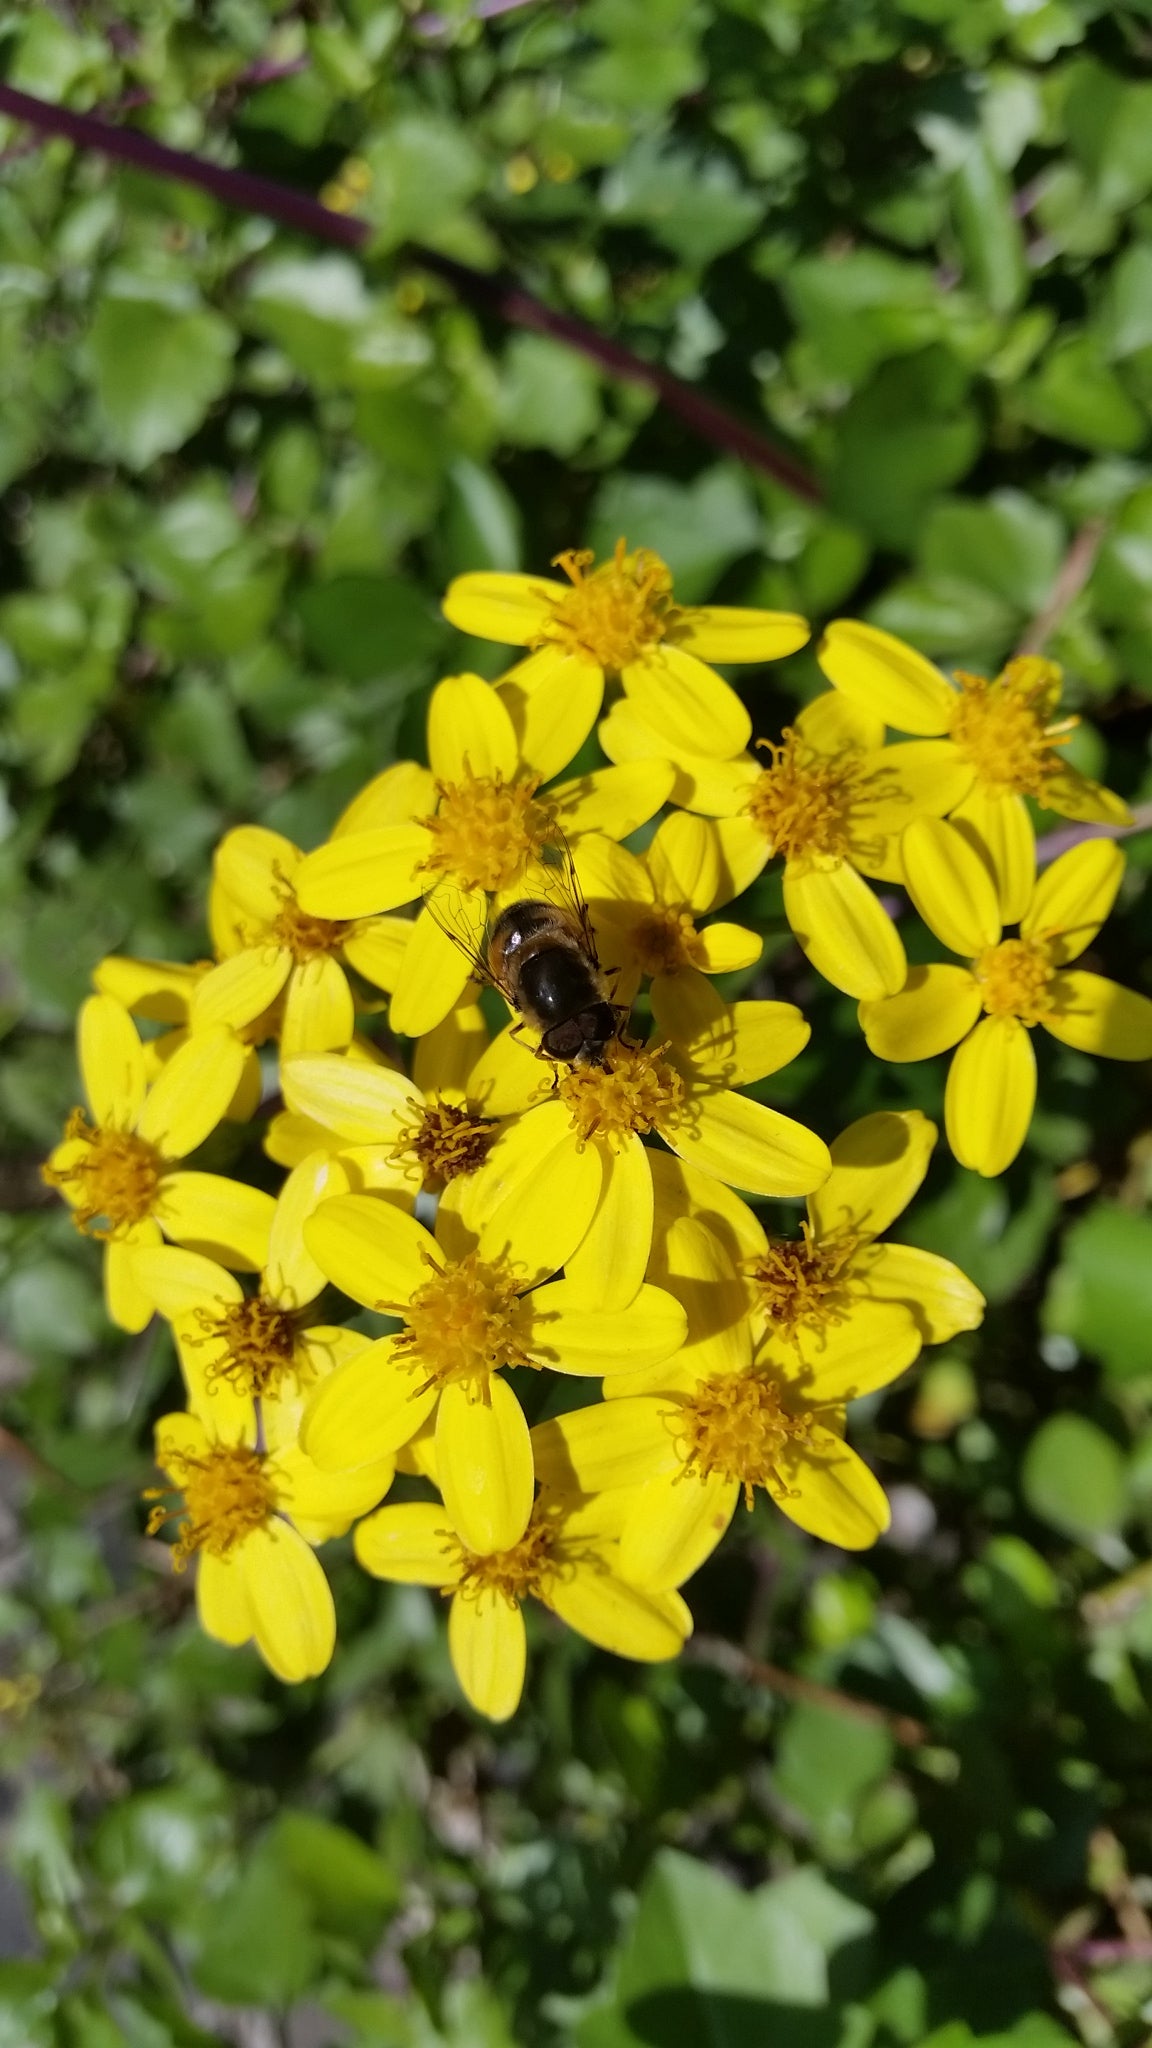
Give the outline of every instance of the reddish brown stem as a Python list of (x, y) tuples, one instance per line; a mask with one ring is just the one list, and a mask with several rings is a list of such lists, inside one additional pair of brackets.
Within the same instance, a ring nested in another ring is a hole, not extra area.
[(824, 1707), (870, 1724), (882, 1726), (900, 1745), (917, 1748), (927, 1741), (927, 1728), (916, 1719), (830, 1687), (778, 1666), (753, 1657), (722, 1639), (697, 1636), (688, 1641), (685, 1654), (748, 1683), (760, 1685), (786, 1699)]

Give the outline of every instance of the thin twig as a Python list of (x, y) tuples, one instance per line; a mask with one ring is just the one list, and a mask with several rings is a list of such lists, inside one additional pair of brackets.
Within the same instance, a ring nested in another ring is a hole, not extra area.
[(826, 1708), (885, 1729), (901, 1746), (921, 1747), (929, 1734), (924, 1724), (914, 1718), (838, 1690), (754, 1657), (724, 1640), (708, 1636), (691, 1637), (684, 1651), (688, 1657), (751, 1684), (763, 1686), (780, 1697)]
[[(810, 472), (756, 429), (655, 362), (650, 362), (571, 315), (557, 311), (506, 277), (485, 275), (435, 251), (414, 247), (410, 253), (415, 261), (453, 286), (462, 296), (512, 324), (551, 336), (597, 363), (608, 375), (653, 389), (664, 405), (705, 441), (769, 475), (800, 497), (816, 504), (822, 500), (822, 488)], [(304, 235), (360, 252), (370, 239), (369, 223), (334, 211), (310, 196), (269, 178), (167, 146), (137, 129), (109, 124), (94, 116), (49, 103), (6, 85), (0, 85), (0, 113), (130, 164), (151, 175), (186, 183), (211, 193), (225, 205), (264, 216)]]
[(13, 1431), (0, 1424), (0, 1456), (20, 1465), (40, 1481), (74, 1493), (78, 1491), (74, 1483), (46, 1462), (38, 1453)]
[(1086, 521), (1076, 534), (1058, 570), (1045, 603), (1026, 629), (1017, 649), (1018, 654), (1040, 653), (1091, 576), (1107, 527), (1105, 519), (1095, 517)]
[(1122, 840), (1135, 834), (1152, 829), (1152, 803), (1137, 806), (1132, 810), (1131, 821), (1124, 826), (1095, 822), (1071, 823), (1041, 837), (1036, 843), (1036, 859), (1038, 868), (1046, 866), (1071, 848), (1092, 839), (1105, 838)]

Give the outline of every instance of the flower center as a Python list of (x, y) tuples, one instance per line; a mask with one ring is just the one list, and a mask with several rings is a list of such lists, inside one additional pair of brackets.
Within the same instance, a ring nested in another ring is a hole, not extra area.
[(1004, 941), (983, 951), (974, 962), (974, 969), (981, 991), (985, 1011), (992, 1016), (1015, 1016), (1028, 1026), (1034, 1025), (1053, 1008), (1052, 980), (1055, 970), (1047, 947), (1041, 942), (1018, 938)]
[(472, 1173), (484, 1162), (497, 1133), (497, 1123), (474, 1116), (463, 1106), (431, 1096), (424, 1104), (417, 1119), (402, 1129), (393, 1146), (394, 1156), (412, 1156), (419, 1164), (426, 1183), (437, 1189), (460, 1176)]
[(212, 1310), (200, 1308), (195, 1313), (204, 1335), (200, 1342), (219, 1342), (226, 1352), (208, 1368), (208, 1383), (222, 1378), (228, 1380), (237, 1390), (252, 1397), (275, 1393), (286, 1378), (300, 1379), (295, 1346), (296, 1329), (294, 1315), (259, 1295)]
[(445, 1591), (456, 1591), (467, 1599), (477, 1599), (483, 1592), (495, 1592), (511, 1605), (518, 1606), (525, 1597), (539, 1594), (550, 1569), (553, 1535), (544, 1517), (534, 1516), (522, 1539), (507, 1550), (486, 1555), (478, 1555), (470, 1551), (456, 1537), (448, 1536), (446, 1546), (459, 1556), (460, 1578), (457, 1586)]
[(428, 829), (433, 843), (422, 868), (436, 878), (448, 878), (465, 890), (480, 889), (493, 892), (512, 884), (528, 862), (539, 855), (554, 827), (548, 809), (534, 800), (538, 779), (529, 777), (505, 781), (501, 774), (482, 778), (466, 770), (463, 781), (436, 783), (439, 802), (435, 813), (419, 821)]
[(690, 966), (703, 966), (704, 948), (689, 911), (657, 906), (645, 912), (632, 931), (632, 943), (642, 972), (649, 976), (680, 971)]
[(303, 964), (313, 959), (338, 953), (354, 921), (325, 919), (311, 915), (300, 906), (290, 885), (280, 879), (281, 907), (267, 929), (268, 938), (291, 953), (296, 964)]
[(644, 1135), (680, 1114), (685, 1100), (685, 1082), (675, 1068), (661, 1057), (663, 1048), (644, 1049), (616, 1039), (605, 1050), (603, 1065), (573, 1067), (559, 1079), (558, 1092), (568, 1109), (581, 1147), (593, 1136), (604, 1137), (614, 1150), (620, 1150), (633, 1133)]
[(394, 1340), (399, 1363), (424, 1374), (418, 1391), (455, 1382), (478, 1379), (483, 1397), (488, 1375), (507, 1365), (531, 1365), (521, 1341), (522, 1313), (514, 1281), (507, 1272), (471, 1253), (455, 1264), (438, 1268), (428, 1259), (432, 1277), (416, 1290), (407, 1306), (381, 1303), (380, 1308), (403, 1317), (408, 1327)]
[(160, 1186), (164, 1162), (154, 1145), (132, 1133), (90, 1124), (82, 1108), (72, 1110), (64, 1130), (64, 1143), (83, 1142), (85, 1152), (62, 1169), (45, 1163), (40, 1172), (49, 1186), (67, 1189), (74, 1203), (72, 1214), (76, 1227), (89, 1236), (105, 1239), (114, 1237), (151, 1214)]
[(745, 809), (770, 843), (771, 851), (787, 859), (805, 855), (845, 858), (856, 840), (853, 811), (865, 796), (869, 774), (861, 751), (846, 747), (833, 756), (818, 752), (793, 728), (785, 728), (781, 743), (758, 742), (772, 759), (751, 790)]
[(608, 672), (620, 671), (666, 637), (677, 616), (671, 597), (673, 577), (664, 562), (653, 552), (643, 548), (629, 554), (621, 538), (610, 561), (595, 569), (592, 552), (569, 550), (554, 558), (554, 565), (562, 569), (572, 586), (554, 599), (552, 613), (533, 645), (558, 643), (572, 652), (583, 653)]
[(762, 1374), (715, 1374), (683, 1400), (674, 1423), (686, 1469), (704, 1476), (714, 1475), (743, 1485), (747, 1507), (751, 1507), (754, 1487), (761, 1484), (778, 1500), (790, 1492), (779, 1471), (780, 1459), (790, 1444), (808, 1442), (810, 1416), (807, 1410), (789, 1411), (783, 1407), (777, 1385)]
[(810, 1224), (803, 1224), (804, 1236), (798, 1240), (770, 1239), (766, 1249), (747, 1269), (759, 1300), (770, 1322), (790, 1336), (800, 1324), (816, 1328), (842, 1319), (840, 1282), (857, 1248), (857, 1239), (849, 1234), (822, 1241), (813, 1240)]
[(955, 676), (961, 692), (951, 717), (951, 737), (981, 781), (1007, 791), (1043, 798), (1045, 784), (1061, 765), (1056, 749), (1064, 746), (1079, 721), (1075, 715), (1053, 722), (1051, 716), (1059, 704), (1061, 672), (1058, 666), (1035, 655), (1013, 659), (994, 682), (962, 671)]
[[(143, 1497), (153, 1502), (146, 1529), (152, 1536), (169, 1520), (176, 1522), (179, 1531), (173, 1554), (174, 1568), (181, 1572), (194, 1552), (201, 1550), (221, 1558), (270, 1518), (276, 1507), (276, 1490), (266, 1471), (268, 1460), (261, 1454), (245, 1446), (213, 1444), (201, 1456), (160, 1445), (160, 1456), (172, 1482), (172, 1489), (148, 1488)], [(182, 1497), (175, 1507), (166, 1505), (174, 1490)]]

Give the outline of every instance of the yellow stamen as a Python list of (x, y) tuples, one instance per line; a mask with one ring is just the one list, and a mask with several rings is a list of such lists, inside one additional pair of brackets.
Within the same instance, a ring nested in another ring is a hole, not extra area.
[(1057, 750), (1065, 745), (1080, 720), (1072, 715), (1053, 723), (1051, 715), (1058, 706), (1062, 673), (1057, 665), (1037, 656), (1024, 656), (1011, 661), (994, 681), (969, 673), (957, 673), (960, 694), (951, 718), (950, 735), (965, 759), (973, 766), (980, 781), (1001, 790), (1043, 799), (1046, 783), (1063, 766)]
[(705, 950), (690, 911), (655, 906), (645, 912), (631, 932), (632, 943), (642, 972), (649, 976), (679, 972), (690, 966), (703, 967)]
[(776, 1383), (758, 1373), (716, 1374), (683, 1399), (672, 1425), (679, 1442), (686, 1470), (743, 1484), (746, 1507), (752, 1507), (754, 1486), (762, 1485), (779, 1501), (792, 1493), (780, 1475), (779, 1463), (789, 1445), (808, 1442), (811, 1417), (806, 1409), (786, 1410)]
[(176, 1507), (165, 1506), (170, 1489), (148, 1488), (143, 1497), (156, 1503), (151, 1509), (147, 1525), (148, 1535), (154, 1535), (170, 1519), (180, 1526), (173, 1552), (174, 1569), (182, 1571), (195, 1551), (202, 1550), (218, 1558), (226, 1555), (274, 1514), (277, 1503), (276, 1489), (268, 1474), (269, 1459), (247, 1446), (211, 1444), (201, 1456), (161, 1443), (157, 1456), (182, 1499)]
[(456, 1555), (461, 1575), (456, 1587), (445, 1590), (458, 1592), (463, 1598), (475, 1600), (486, 1592), (495, 1592), (511, 1606), (517, 1606), (528, 1596), (540, 1596), (543, 1585), (550, 1574), (553, 1533), (546, 1518), (536, 1514), (518, 1543), (504, 1551), (483, 1555), (470, 1552), (457, 1538), (446, 1532), (445, 1548)]
[(401, 1129), (392, 1148), (393, 1157), (413, 1156), (420, 1167), (425, 1181), (434, 1191), (460, 1176), (472, 1173), (483, 1163), (497, 1134), (497, 1123), (475, 1116), (464, 1106), (432, 1096), (428, 1098), (415, 1121)]
[(881, 777), (867, 766), (862, 751), (846, 746), (833, 755), (817, 752), (795, 728), (784, 728), (782, 743), (758, 742), (772, 759), (750, 791), (745, 810), (767, 839), (772, 852), (789, 860), (805, 856), (843, 858), (870, 850), (859, 836), (857, 811), (866, 802), (875, 803), (885, 795)]
[[(253, 1397), (277, 1393), (284, 1381), (290, 1378), (299, 1383), (302, 1368), (296, 1357), (296, 1321), (292, 1313), (260, 1296), (210, 1309), (200, 1308), (195, 1313), (204, 1334), (199, 1342), (220, 1344), (225, 1353), (208, 1367), (206, 1377), (210, 1383), (223, 1377), (240, 1392)], [(305, 1367), (303, 1377), (310, 1377)]]
[(770, 1239), (765, 1252), (747, 1267), (756, 1293), (772, 1324), (791, 1336), (800, 1325), (816, 1328), (842, 1320), (846, 1305), (842, 1285), (844, 1275), (857, 1249), (858, 1240), (849, 1234), (819, 1241), (813, 1238), (810, 1224), (805, 1223), (801, 1240)]
[(102, 1240), (116, 1237), (151, 1214), (158, 1194), (164, 1163), (156, 1147), (133, 1133), (90, 1124), (83, 1110), (76, 1107), (69, 1116), (63, 1133), (65, 1143), (83, 1142), (85, 1153), (63, 1168), (43, 1164), (40, 1175), (48, 1185), (67, 1191), (72, 1204), (72, 1220), (79, 1231)]
[(280, 880), (281, 907), (267, 930), (267, 938), (290, 951), (296, 964), (301, 965), (316, 958), (338, 953), (352, 927), (352, 921), (327, 919), (314, 916), (302, 910), (290, 885)]
[(529, 861), (538, 857), (555, 828), (547, 807), (534, 801), (538, 778), (526, 777), (506, 782), (500, 773), (490, 777), (475, 776), (467, 769), (463, 781), (437, 783), (438, 805), (436, 812), (420, 821), (432, 836), (432, 846), (422, 868), (435, 878), (448, 878), (464, 890), (498, 891), (514, 882)]
[(558, 1082), (558, 1093), (569, 1110), (580, 1146), (596, 1135), (606, 1140), (613, 1150), (620, 1150), (632, 1134), (646, 1135), (666, 1121), (675, 1121), (683, 1112), (686, 1092), (682, 1075), (661, 1056), (664, 1048), (644, 1049), (616, 1039), (605, 1050), (603, 1065), (572, 1067)]
[(645, 548), (628, 554), (625, 539), (619, 539), (612, 560), (594, 568), (594, 555), (588, 551), (569, 550), (554, 558), (572, 585), (553, 600), (552, 612), (532, 645), (557, 644), (591, 659), (608, 672), (618, 672), (665, 638), (679, 617), (672, 601), (672, 575), (660, 557)]
[(1055, 1001), (1051, 985), (1056, 970), (1047, 947), (1040, 941), (1017, 938), (1003, 941), (984, 950), (973, 963), (985, 1010), (991, 1016), (1017, 1016), (1025, 1025), (1032, 1026), (1052, 1010)]
[(428, 1258), (432, 1277), (416, 1290), (405, 1307), (381, 1302), (380, 1308), (403, 1317), (408, 1327), (394, 1340), (398, 1362), (423, 1374), (418, 1392), (455, 1382), (474, 1381), (480, 1398), (486, 1397), (488, 1376), (504, 1366), (532, 1364), (521, 1342), (524, 1312), (509, 1272), (470, 1253), (459, 1262), (439, 1268)]

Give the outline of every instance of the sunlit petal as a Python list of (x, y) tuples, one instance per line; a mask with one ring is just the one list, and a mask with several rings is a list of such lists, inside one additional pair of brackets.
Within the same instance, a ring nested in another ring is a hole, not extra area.
[(951, 1064), (945, 1092), (945, 1123), (950, 1146), (959, 1163), (989, 1178), (1003, 1172), (1016, 1157), (1024, 1141), (1031, 1119), (1036, 1093), (1036, 1062), (1030, 1034), (1015, 1016), (991, 1016), (984, 1019), (958, 1049)]

